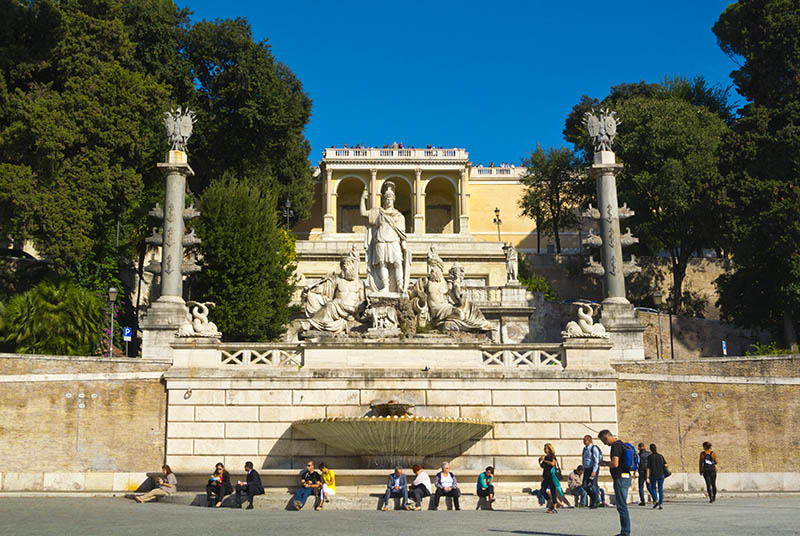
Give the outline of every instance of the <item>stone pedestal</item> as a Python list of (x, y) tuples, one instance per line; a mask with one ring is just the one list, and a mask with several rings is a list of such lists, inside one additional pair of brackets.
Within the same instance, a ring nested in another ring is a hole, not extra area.
[(600, 321), (609, 333), (613, 347), (610, 352), (610, 360), (644, 360), (644, 326), (636, 316), (633, 306), (625, 300), (609, 298), (603, 301)]
[(332, 214), (325, 214), (323, 217), (323, 235), (329, 235), (335, 233), (334, 224), (334, 219)]
[(414, 215), (414, 234), (421, 235), (425, 233), (424, 218), (422, 214), (418, 213)]
[(610, 339), (606, 338), (568, 338), (564, 339), (563, 344), (565, 355), (565, 366), (570, 370), (614, 371), (610, 365), (610, 355), (613, 345)]
[(176, 332), (187, 320), (188, 311), (182, 298), (175, 296), (163, 296), (151, 304), (142, 322), (142, 359), (174, 359), (173, 350), (171, 344), (176, 341)]

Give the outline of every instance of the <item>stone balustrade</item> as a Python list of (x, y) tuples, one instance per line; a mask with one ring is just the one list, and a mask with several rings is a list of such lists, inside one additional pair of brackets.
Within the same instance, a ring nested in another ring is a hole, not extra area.
[(513, 345), (490, 345), (482, 346), (481, 353), (484, 367), (553, 367), (566, 368), (562, 346), (557, 344), (515, 344)]
[(274, 367), (289, 366), (298, 367), (303, 365), (303, 348), (295, 344), (255, 343), (230, 343), (219, 346), (222, 365), (235, 366), (270, 366)]
[(436, 158), (441, 159), (464, 160), (468, 158), (468, 153), (465, 149), (453, 148), (365, 148), (328, 148), (324, 150), (324, 158), (328, 160), (361, 158), (370, 159), (402, 158), (421, 159), (427, 159)]

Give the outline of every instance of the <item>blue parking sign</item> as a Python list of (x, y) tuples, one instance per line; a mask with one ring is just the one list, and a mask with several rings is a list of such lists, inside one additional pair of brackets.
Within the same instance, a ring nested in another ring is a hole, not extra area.
[(132, 329), (129, 327), (124, 327), (123, 330), (123, 340), (129, 343), (132, 339)]

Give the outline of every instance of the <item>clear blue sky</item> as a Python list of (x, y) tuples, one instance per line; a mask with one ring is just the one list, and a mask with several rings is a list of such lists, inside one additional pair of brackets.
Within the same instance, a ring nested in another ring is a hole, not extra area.
[(453, 1), (349, 2), (255, 1), (177, 0), (194, 12), (194, 20), (245, 17), (251, 24), (256, 39), (268, 39), (274, 55), (296, 72), (313, 101), (312, 119), (305, 132), (312, 146), (311, 161), (316, 164), (324, 147), (361, 143), (378, 146), (395, 141), (418, 147), (428, 145), (466, 148), (474, 162), (517, 162), (540, 142), (545, 147), (565, 144), (561, 133), (566, 115), (583, 94), (603, 99), (611, 86), (622, 82), (659, 81), (666, 75), (704, 75), (710, 83), (730, 86), (729, 72), (737, 66), (719, 50), (711, 28), (730, 0), (678, 0), (671, 2), (621, 1)]

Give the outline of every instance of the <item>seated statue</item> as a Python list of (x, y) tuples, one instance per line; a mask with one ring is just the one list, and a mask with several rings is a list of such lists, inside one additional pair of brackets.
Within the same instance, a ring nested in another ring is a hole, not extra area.
[(341, 269), (339, 273), (331, 272), (317, 283), (303, 289), (302, 297), (305, 313), (308, 319), (303, 325), (304, 331), (311, 329), (337, 334), (344, 332), (349, 333), (349, 320), (360, 316), (366, 303), (364, 284), (358, 279), (359, 263), (358, 254), (352, 250), (349, 254), (344, 256), (340, 262)]
[(428, 276), (417, 281), (410, 293), (414, 309), (420, 314), (421, 323), (429, 323), (434, 327), (447, 331), (493, 331), (493, 326), (486, 319), (478, 307), (466, 299), (462, 291), (464, 271), (462, 267), (457, 263), (452, 266), (446, 279), (443, 273), (444, 266), (440, 257), (432, 250), (428, 257)]

